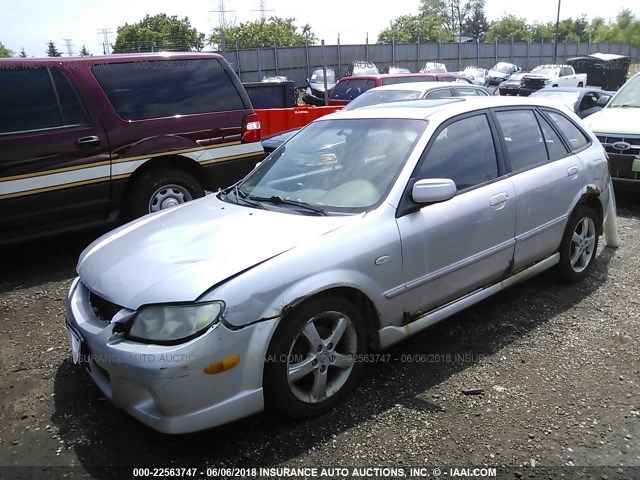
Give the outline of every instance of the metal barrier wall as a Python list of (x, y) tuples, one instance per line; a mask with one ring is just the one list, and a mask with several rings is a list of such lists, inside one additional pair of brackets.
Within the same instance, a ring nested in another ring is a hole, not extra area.
[[(327, 68), (333, 68), (339, 77), (343, 76), (350, 63), (354, 60), (362, 60), (374, 62), (380, 69), (393, 65), (404, 67), (416, 72), (428, 61), (445, 63), (449, 71), (459, 71), (470, 65), (490, 68), (499, 61), (505, 61), (517, 64), (525, 70), (529, 70), (537, 65), (553, 63), (554, 45), (548, 42), (532, 43), (519, 42), (503, 43), (416, 43), (412, 44), (312, 45), (297, 47), (280, 47), (253, 49), (228, 48), (221, 52), (232, 66), (243, 82), (256, 82), (261, 80), (263, 76), (284, 76), (295, 82), (296, 87), (304, 87), (313, 70), (322, 68), (324, 56)], [(640, 61), (640, 49), (622, 44), (574, 42), (561, 42), (557, 48), (557, 63), (562, 63), (568, 58), (597, 52), (618, 54), (630, 56), (633, 64)]]

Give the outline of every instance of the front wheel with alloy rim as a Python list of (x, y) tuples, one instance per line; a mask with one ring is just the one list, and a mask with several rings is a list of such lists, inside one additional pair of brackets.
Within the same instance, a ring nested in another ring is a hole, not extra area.
[(596, 228), (597, 216), (593, 210), (585, 205), (579, 205), (574, 211), (569, 220), (560, 247), (560, 261), (558, 265), (558, 270), (561, 277), (565, 280), (571, 282), (577, 282), (587, 275), (595, 260), (598, 243), (598, 229)]
[(188, 172), (172, 167), (165, 167), (146, 171), (136, 178), (130, 186), (127, 201), (127, 216), (131, 219), (147, 214), (170, 208), (194, 199), (204, 196), (204, 189), (196, 177)]
[(310, 300), (282, 319), (271, 342), (265, 364), (264, 379), (265, 399), (267, 404), (287, 415), (297, 418), (305, 418), (317, 415), (331, 408), (344, 399), (355, 386), (363, 367), (358, 358), (367, 351), (367, 329), (361, 314), (348, 300), (332, 296)]

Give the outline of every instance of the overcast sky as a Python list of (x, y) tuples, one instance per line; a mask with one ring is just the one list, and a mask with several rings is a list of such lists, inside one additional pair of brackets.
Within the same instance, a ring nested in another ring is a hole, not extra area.
[[(111, 29), (110, 42), (114, 43), (118, 26), (139, 21), (147, 14), (165, 13), (181, 17), (188, 16), (192, 24), (202, 32), (208, 33), (218, 24), (220, 0), (46, 0), (25, 0), (11, 3), (11, 8), (4, 7), (0, 19), (0, 42), (17, 53), (23, 47), (29, 56), (45, 56), (47, 41), (53, 40), (61, 52), (66, 53), (65, 39), (72, 39), (73, 52), (78, 52), (83, 44), (94, 54), (102, 54), (102, 37), (96, 30), (103, 28)], [(418, 13), (419, 0), (315, 0), (264, 0), (267, 14), (296, 19), (297, 26), (309, 23), (319, 39), (324, 39), (327, 44), (335, 44), (339, 34), (342, 45), (364, 43), (368, 32), (372, 44), (376, 39), (378, 33), (389, 25), (390, 21), (401, 15)], [(486, 0), (485, 14), (489, 20), (497, 19), (506, 13), (539, 22), (556, 21), (557, 0)], [(622, 8), (629, 8), (640, 18), (640, 7), (637, 0), (561, 0), (561, 18), (578, 17), (585, 13), (589, 19), (595, 15), (613, 19)], [(235, 16), (236, 23), (258, 19), (259, 0), (223, 0), (228, 17)]]

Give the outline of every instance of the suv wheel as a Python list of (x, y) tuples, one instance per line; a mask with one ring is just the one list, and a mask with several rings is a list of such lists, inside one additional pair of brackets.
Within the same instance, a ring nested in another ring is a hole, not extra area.
[(165, 168), (149, 170), (141, 174), (130, 186), (127, 202), (127, 208), (128, 218), (132, 219), (147, 214), (170, 208), (194, 199), (204, 197), (204, 189), (195, 176), (178, 168), (165, 167)]
[(562, 279), (569, 282), (577, 282), (587, 275), (595, 260), (598, 243), (598, 236), (596, 226), (597, 216), (592, 209), (584, 205), (579, 205), (574, 211), (569, 220), (560, 247), (560, 261), (558, 265), (558, 270)]
[(310, 301), (282, 320), (274, 335), (269, 350), (264, 373), (265, 399), (269, 405), (286, 415), (298, 418), (305, 418), (317, 415), (331, 408), (345, 398), (354, 387), (363, 368), (363, 362), (359, 361), (358, 356), (364, 354), (367, 348), (366, 329), (362, 316), (351, 303), (341, 297), (324, 297)]

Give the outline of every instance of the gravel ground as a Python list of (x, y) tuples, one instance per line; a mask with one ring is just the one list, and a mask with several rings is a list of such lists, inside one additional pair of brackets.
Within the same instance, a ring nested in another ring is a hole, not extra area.
[[(0, 478), (132, 478), (131, 466), (201, 467), (334, 467), (373, 466), (396, 467), (429, 466), (419, 478), (434, 477), (432, 467), (440, 467), (444, 476), (456, 477), (454, 467), (495, 467), (499, 478), (640, 478), (640, 295), (640, 194), (633, 190), (618, 191), (620, 249), (600, 249), (595, 267), (587, 280), (577, 285), (563, 285), (547, 273), (494, 297), (388, 350), (388, 361), (369, 364), (359, 387), (344, 405), (317, 419), (295, 422), (267, 412), (220, 428), (183, 436), (167, 436), (151, 431), (111, 405), (86, 376), (71, 363), (63, 327), (65, 297), (79, 252), (98, 232), (0, 250)], [(480, 389), (478, 394), (466, 395), (464, 389)], [(368, 470), (363, 475), (369, 478), (380, 472)]]

